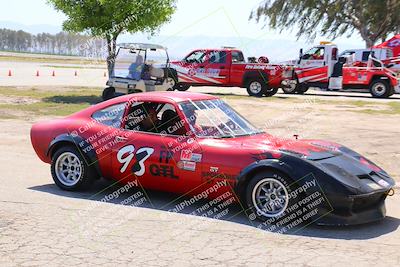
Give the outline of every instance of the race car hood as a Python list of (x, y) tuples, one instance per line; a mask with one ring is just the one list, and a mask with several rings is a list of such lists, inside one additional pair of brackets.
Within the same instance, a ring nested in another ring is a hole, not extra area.
[(285, 139), (277, 138), (268, 134), (262, 134), (241, 138), (226, 139), (222, 142), (228, 147), (240, 147), (242, 151), (249, 151), (255, 161), (274, 158), (285, 161), (285, 157), (296, 157), (321, 170), (325, 173), (347, 186), (364, 193), (376, 190), (387, 190), (394, 186), (394, 181), (385, 171), (369, 160), (356, 152), (342, 145), (332, 142), (320, 140), (309, 140)]
[(339, 149), (344, 146), (331, 142), (319, 140), (303, 140), (278, 138), (268, 134), (261, 134), (259, 135), (249, 136), (241, 138), (226, 139), (232, 147), (239, 147), (242, 149), (254, 149), (260, 151), (261, 154), (270, 152), (276, 155), (279, 154), (289, 154), (310, 160), (319, 160), (342, 155), (344, 153)]

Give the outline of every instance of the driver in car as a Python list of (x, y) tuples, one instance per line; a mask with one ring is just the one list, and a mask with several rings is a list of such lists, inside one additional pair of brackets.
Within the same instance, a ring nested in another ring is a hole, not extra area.
[[(149, 103), (145, 104), (144, 103), (140, 109), (142, 110), (142, 111), (138, 113), (144, 114), (140, 116), (140, 119), (135, 119), (132, 123), (128, 122), (127, 124), (129, 125), (129, 129), (138, 131), (158, 133), (159, 131), (158, 127), (159, 127), (161, 123), (157, 116), (157, 105)], [(133, 124), (134, 126), (130, 125)]]

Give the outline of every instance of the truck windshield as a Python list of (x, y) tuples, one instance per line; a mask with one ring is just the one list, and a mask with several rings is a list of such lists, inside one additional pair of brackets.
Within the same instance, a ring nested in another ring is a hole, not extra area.
[(180, 104), (180, 107), (184, 114), (192, 132), (197, 136), (203, 137), (224, 138), (235, 137), (263, 133), (255, 127), (223, 101), (219, 99), (213, 99), (211, 100), (191, 101), (185, 102)]

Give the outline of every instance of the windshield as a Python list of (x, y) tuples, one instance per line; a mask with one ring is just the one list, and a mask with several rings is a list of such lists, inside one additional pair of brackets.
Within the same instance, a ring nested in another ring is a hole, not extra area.
[(113, 75), (113, 77), (140, 80), (144, 76), (142, 73), (144, 69), (144, 73), (149, 66), (159, 67), (161, 68), (165, 66), (168, 61), (166, 50), (162, 49), (150, 49), (146, 50), (121, 48), (118, 53), (116, 57)]
[(145, 51), (140, 50), (120, 49), (116, 58), (115, 63), (113, 76), (120, 78), (127, 78), (139, 80), (140, 78), (144, 62), (145, 55)]
[(181, 103), (180, 107), (185, 115), (192, 132), (196, 134), (196, 136), (222, 138), (233, 137), (256, 134), (262, 132), (252, 125), (228, 105), (219, 99), (210, 100), (192, 101)]

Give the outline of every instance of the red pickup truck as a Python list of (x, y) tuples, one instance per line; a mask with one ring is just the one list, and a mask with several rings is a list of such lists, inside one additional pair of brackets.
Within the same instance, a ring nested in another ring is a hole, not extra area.
[(273, 96), (282, 85), (282, 81), (291, 77), (292, 73), (291, 67), (264, 63), (249, 63), (245, 61), (242, 51), (230, 48), (224, 48), (220, 49), (199, 49), (193, 51), (180, 61), (172, 61), (170, 67), (176, 71), (175, 89), (182, 91), (188, 90), (190, 86), (208, 86), (231, 87), (238, 87), (247, 88), (248, 95), (260, 97), (264, 96)]

